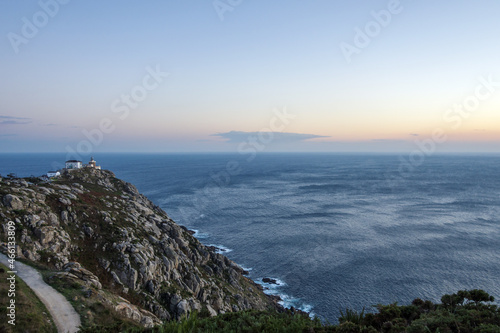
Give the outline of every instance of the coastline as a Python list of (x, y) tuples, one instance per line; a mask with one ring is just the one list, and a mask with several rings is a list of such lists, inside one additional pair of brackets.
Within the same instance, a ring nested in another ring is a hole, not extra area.
[(135, 186), (116, 177), (111, 171), (88, 167), (63, 170), (60, 177), (27, 179), (10, 176), (0, 183), (1, 205), (0, 214), (26, 232), (17, 239), (19, 256), (47, 267), (58, 278), (66, 282), (85, 286), (90, 291), (82, 297), (84, 303), (99, 298), (106, 299), (107, 309), (117, 316), (123, 316), (145, 327), (151, 327), (160, 322), (178, 319), (193, 311), (204, 311), (204, 315), (212, 317), (219, 314), (249, 310), (283, 309), (277, 298), (265, 294), (260, 286), (248, 278), (241, 267), (222, 254), (230, 250), (219, 251), (204, 245), (192, 236), (193, 232), (178, 224), (148, 198), (141, 194)]
[[(254, 282), (264, 277), (280, 278), (288, 285), (278, 288), (289, 295), (298, 296), (314, 305), (313, 311), (333, 323), (339, 317), (339, 308), (352, 308), (359, 311), (365, 306), (374, 304), (409, 303), (416, 297), (437, 301), (438, 296), (461, 289), (481, 288), (496, 296), (500, 294), (497, 278), (499, 270), (490, 264), (496, 257), (490, 249), (498, 248), (498, 238), (493, 237), (498, 228), (498, 181), (490, 176), (498, 167), (498, 160), (491, 157), (475, 158), (460, 156), (436, 156), (407, 182), (389, 192), (382, 179), (399, 161), (391, 156), (324, 156), (308, 155), (308, 159), (287, 157), (286, 161), (277, 155), (263, 155), (245, 170), (241, 177), (235, 177), (231, 185), (220, 188), (220, 195), (200, 202), (193, 201), (192, 197), (203, 191), (211, 168), (218, 171), (226, 161), (225, 157), (173, 156), (101, 155), (97, 159), (121, 178), (135, 184), (175, 220), (200, 230), (197, 236), (204, 244), (221, 244), (234, 250), (229, 255), (243, 265), (254, 268), (249, 274)], [(28, 155), (19, 160), (12, 156), (1, 162), (4, 170), (16, 171), (15, 165), (35, 160), (46, 171), (52, 156)], [(475, 257), (474, 262), (461, 260), (464, 255)], [(324, 215), (310, 215), (321, 210)], [(271, 199), (274, 205), (264, 205)], [(363, 186), (369, 179), (371, 186)], [(298, 246), (301, 252), (292, 251)], [(321, 283), (321, 289), (314, 286)]]
[[(287, 283), (278, 277), (266, 276), (257, 276), (254, 271), (253, 267), (247, 267), (241, 264), (234, 259), (230, 258), (232, 260), (244, 271), (246, 276), (261, 287), (264, 293), (270, 296), (276, 297), (279, 299), (278, 303), (284, 308), (298, 310), (309, 315), (309, 317), (313, 319), (316, 315), (313, 310), (314, 306), (306, 303), (301, 299), (289, 294), (285, 293), (282, 289), (287, 286)], [(191, 234), (201, 242), (210, 238), (210, 234), (201, 232), (199, 229), (193, 229), (183, 225), (181, 227), (186, 228)], [(223, 245), (210, 243), (205, 245), (210, 248), (214, 248), (215, 252), (227, 256), (227, 254), (233, 252), (233, 250)]]

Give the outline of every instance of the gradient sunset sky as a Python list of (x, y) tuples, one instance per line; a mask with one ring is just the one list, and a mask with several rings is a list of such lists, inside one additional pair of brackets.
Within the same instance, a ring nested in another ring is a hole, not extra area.
[[(412, 151), (438, 131), (447, 139), (436, 144), (437, 152), (500, 152), (500, 2), (492, 0), (468, 1), (384, 1), (282, 0), (274, 1), (252, 0), (182, 1), (64, 0), (18, 1), (0, 0), (0, 152), (65, 152), (69, 149), (90, 148), (92, 152), (237, 152), (239, 147), (254, 140), (266, 151), (389, 152)], [(126, 96), (134, 93), (139, 99), (125, 102)], [(96, 134), (102, 121), (107, 129)], [(277, 114), (290, 114), (284, 122)]]

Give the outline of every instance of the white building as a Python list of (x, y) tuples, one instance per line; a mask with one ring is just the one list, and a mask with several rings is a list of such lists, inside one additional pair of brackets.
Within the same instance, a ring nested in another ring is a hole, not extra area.
[(60, 172), (58, 171), (51, 171), (47, 172), (47, 177), (49, 178), (58, 177), (60, 176)]
[(78, 169), (82, 168), (82, 163), (81, 161), (73, 160), (69, 160), (65, 162), (65, 165), (66, 169)]

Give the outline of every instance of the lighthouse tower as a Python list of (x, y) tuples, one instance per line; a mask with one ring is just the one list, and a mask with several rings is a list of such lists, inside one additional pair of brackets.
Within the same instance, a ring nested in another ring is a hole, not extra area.
[(90, 166), (88, 167), (95, 168), (96, 168), (96, 162), (92, 156), (91, 159), (88, 165)]

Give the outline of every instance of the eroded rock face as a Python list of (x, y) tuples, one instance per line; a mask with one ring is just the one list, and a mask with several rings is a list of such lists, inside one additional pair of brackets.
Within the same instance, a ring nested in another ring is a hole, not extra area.
[(133, 305), (128, 302), (121, 302), (115, 306), (115, 311), (122, 316), (126, 318), (137, 322), (147, 328), (151, 328), (161, 323), (155, 315), (148, 311), (139, 308)]
[[(115, 178), (113, 173), (104, 170), (84, 169), (65, 173), (57, 182), (35, 185), (24, 182), (0, 182), (1, 203), (0, 212), (1, 221), (16, 221), (19, 252), (29, 260), (47, 263), (61, 271), (61, 278), (76, 279), (98, 292), (101, 288), (122, 295), (133, 294), (137, 304), (114, 306), (114, 310), (147, 326), (156, 321), (143, 312), (148, 311), (161, 320), (177, 319), (193, 310), (204, 311), (212, 316), (220, 313), (251, 309), (264, 309), (278, 306), (275, 299), (264, 295), (261, 288), (243, 275), (244, 271), (236, 264), (213, 249), (203, 245), (185, 228), (178, 225), (168, 217), (166, 213), (138, 192), (134, 186)], [(5, 240), (5, 226), (0, 231), (0, 239)]]
[(19, 210), (24, 208), (23, 202), (17, 196), (9, 194), (8, 194), (3, 197), (3, 203), (6, 207), (14, 209)]

